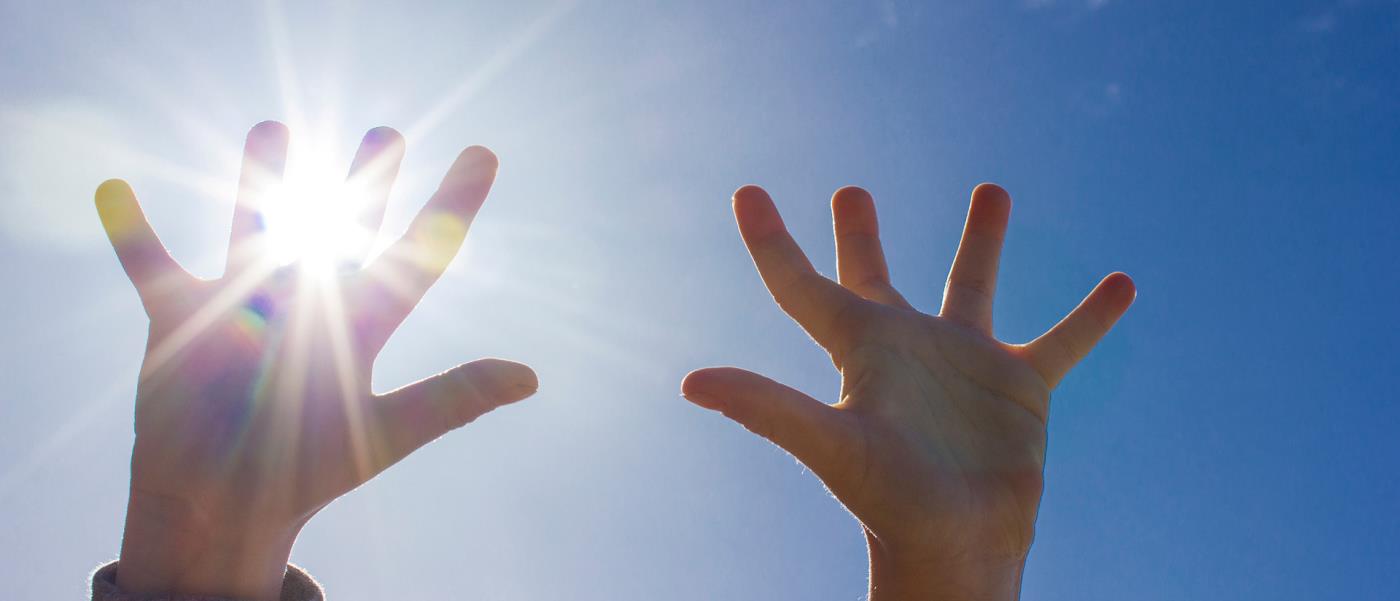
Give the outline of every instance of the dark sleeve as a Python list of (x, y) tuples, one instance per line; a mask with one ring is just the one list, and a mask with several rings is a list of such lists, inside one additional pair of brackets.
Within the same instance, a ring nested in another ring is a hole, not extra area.
[[(239, 601), (239, 600), (214, 597), (160, 594), (154, 595), (138, 595), (123, 593), (116, 585), (116, 578), (118, 563), (114, 561), (97, 569), (91, 580), (91, 601)], [(319, 584), (308, 573), (293, 565), (288, 565), (281, 593), (280, 601), (324, 601), (324, 594)]]

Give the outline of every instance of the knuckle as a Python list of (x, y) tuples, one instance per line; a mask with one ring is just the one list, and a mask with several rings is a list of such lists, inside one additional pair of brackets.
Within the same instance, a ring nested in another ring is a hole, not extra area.
[(977, 297), (976, 300), (991, 300), (996, 281), (986, 277), (963, 275), (956, 275), (949, 278), (946, 284), (946, 289), (951, 294), (965, 294)]
[(456, 370), (446, 375), (446, 381), (441, 392), (435, 401), (439, 415), (446, 430), (453, 430), (469, 424), (479, 415), (480, 393), (466, 370)]

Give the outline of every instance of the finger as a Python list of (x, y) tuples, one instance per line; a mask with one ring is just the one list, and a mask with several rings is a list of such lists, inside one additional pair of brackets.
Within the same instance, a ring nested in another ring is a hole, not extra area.
[(856, 435), (850, 416), (803, 393), (755, 373), (732, 367), (699, 369), (687, 375), (682, 383), (682, 395), (688, 400), (704, 408), (720, 412), (752, 432), (772, 442), (790, 453), (830, 485), (836, 486), (829, 478), (838, 477), (847, 466)]
[(1005, 190), (993, 184), (983, 183), (974, 189), (962, 237), (945, 288), (941, 316), (966, 324), (989, 334), (992, 330), (992, 313), (999, 261), (1011, 207), (1011, 199)]
[(395, 462), (427, 443), (472, 421), (495, 408), (527, 398), (538, 389), (538, 380), (532, 369), (522, 364), (499, 359), (481, 359), (455, 368), (377, 397), (372, 401), (377, 418), (375, 432), (379, 433), (379, 464), (381, 468)]
[(286, 126), (275, 121), (263, 121), (251, 129), (246, 139), (242, 167), (236, 199), (226, 267), (225, 277), (237, 274), (259, 261), (267, 260), (269, 256), (262, 218), (263, 203), (276, 201), (271, 197), (282, 180), (286, 160), (289, 135)]
[(1136, 293), (1134, 282), (1125, 274), (1117, 272), (1104, 278), (1075, 309), (1042, 336), (1027, 344), (1023, 348), (1031, 363), (1041, 374), (1049, 385), (1053, 387), (1080, 361), (1084, 358), (1124, 313), (1135, 299)]
[(457, 253), (494, 180), (498, 164), (495, 155), (484, 147), (472, 146), (461, 153), (434, 194), (408, 227), (407, 232), (372, 263), (368, 270), (376, 284), (388, 290), (393, 300), (407, 309), (415, 305), (445, 270)]
[(367, 131), (354, 158), (347, 178), (350, 200), (355, 203), (356, 227), (354, 242), (355, 247), (346, 258), (355, 263), (362, 262), (368, 253), (375, 237), (382, 224), (389, 194), (400, 168), (405, 150), (404, 138), (393, 128), (380, 126)]
[(858, 187), (848, 186), (838, 190), (832, 197), (832, 209), (836, 243), (838, 278), (841, 285), (870, 300), (911, 309), (909, 304), (891, 284), (889, 273), (879, 236), (878, 223), (873, 199), (868, 192)]
[(122, 266), (136, 289), (143, 303), (148, 309), (163, 295), (179, 288), (184, 282), (193, 279), (169, 254), (149, 224), (131, 187), (123, 180), (113, 179), (100, 184), (95, 195), (95, 203), (101, 221)]
[(754, 261), (761, 278), (779, 306), (825, 348), (834, 353), (844, 344), (837, 322), (844, 312), (860, 301), (858, 296), (817, 273), (803, 252), (790, 235), (768, 194), (757, 186), (746, 186), (735, 192), (733, 200), (735, 216), (742, 237)]

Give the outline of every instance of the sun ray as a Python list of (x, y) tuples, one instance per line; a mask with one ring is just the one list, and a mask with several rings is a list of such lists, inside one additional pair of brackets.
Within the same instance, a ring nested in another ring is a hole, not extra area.
[[(131, 384), (126, 375), (110, 384), (97, 395), (95, 401), (90, 401), (78, 410), (66, 411), (67, 415), (57, 427), (50, 430), (43, 440), (32, 446), (22, 459), (15, 461), (0, 477), (0, 501), (15, 492), (26, 491), (26, 483), (37, 472), (53, 465), (52, 459), (59, 454), (71, 450), (71, 443), (97, 424), (111, 423), (108, 419), (118, 405), (129, 406)], [(124, 374), (129, 374), (139, 369), (139, 361), (132, 361), (118, 371)]]
[(447, 118), (508, 67), (520, 56), (544, 36), (553, 30), (579, 3), (575, 0), (566, 0), (556, 3), (538, 17), (522, 28), (515, 37), (472, 73), (461, 78), (461, 83), (452, 89), (416, 122), (406, 129), (405, 134), (408, 139), (419, 140), (435, 129)]
[(249, 297), (251, 292), (256, 288), (274, 272), (276, 265), (270, 261), (258, 261), (246, 270), (240, 273), (234, 281), (224, 284), (215, 296), (208, 300), (153, 348), (149, 351), (146, 362), (143, 366), (143, 374), (159, 369), (173, 357), (183, 350), (201, 333), (213, 325), (229, 311)]
[(285, 17), (280, 0), (265, 0), (264, 5), (264, 15), (269, 47), (273, 61), (285, 113), (289, 124), (300, 125), (308, 122), (301, 108), (301, 96), (297, 84), (299, 80), (292, 59)]
[[(222, 128), (216, 127), (209, 117), (209, 107), (203, 102), (197, 103), (181, 102), (179, 91), (161, 85), (159, 79), (148, 64), (133, 61), (122, 63), (111, 70), (123, 74), (122, 82), (134, 93), (142, 97), (146, 103), (158, 108), (161, 114), (175, 122), (177, 130), (193, 142), (194, 149), (207, 155), (213, 165), (236, 165), (240, 156), (238, 139)], [(236, 112), (228, 99), (235, 96), (221, 91), (217, 82), (198, 70), (188, 69), (182, 75), (197, 79), (193, 89), (208, 90), (210, 98), (223, 100), (225, 113)], [(193, 110), (196, 105), (202, 110)]]
[(371, 475), (374, 468), (370, 454), (371, 442), (368, 437), (372, 434), (366, 426), (364, 411), (366, 407), (360, 400), (360, 375), (357, 371), (352, 353), (352, 342), (348, 333), (348, 323), (339, 281), (332, 277), (316, 288), (316, 295), (320, 305), (337, 380), (339, 397), (346, 420), (350, 438), (351, 451), (357, 473), (364, 477)]

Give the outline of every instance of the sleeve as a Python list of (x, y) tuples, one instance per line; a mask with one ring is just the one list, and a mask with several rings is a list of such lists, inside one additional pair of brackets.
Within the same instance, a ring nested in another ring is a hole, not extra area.
[[(95, 571), (91, 580), (91, 601), (239, 601), (239, 600), (214, 597), (158, 594), (154, 595), (139, 595), (124, 593), (116, 585), (118, 562), (115, 561), (102, 566)], [(324, 594), (322, 588), (310, 575), (300, 568), (289, 564), (283, 583), (280, 601), (324, 601)]]

